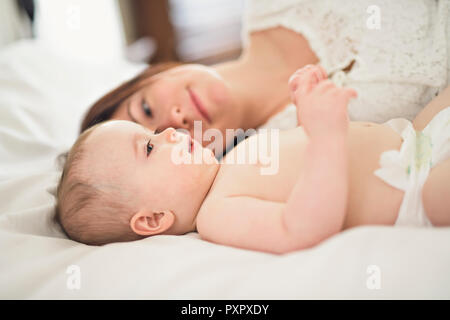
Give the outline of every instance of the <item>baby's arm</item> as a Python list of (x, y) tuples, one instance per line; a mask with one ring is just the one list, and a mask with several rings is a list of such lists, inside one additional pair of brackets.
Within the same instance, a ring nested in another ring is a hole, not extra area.
[(310, 139), (305, 156), (302, 172), (286, 204), (243, 196), (226, 197), (209, 201), (210, 205), (206, 206), (198, 216), (197, 227), (200, 234), (204, 239), (221, 244), (256, 250), (278, 253), (284, 253), (310, 247), (341, 230), (346, 211), (348, 191), (348, 183), (347, 134), (348, 120), (346, 108), (349, 99), (357, 94), (353, 90), (336, 88), (332, 83), (325, 81), (318, 83), (322, 79), (313, 80), (312, 68), (307, 68), (291, 79), (291, 87), (294, 91), (294, 96), (304, 128)]
[(298, 235), (290, 235), (285, 228), (282, 217), (286, 204), (279, 202), (274, 202), (243, 195), (241, 196), (222, 197), (209, 200), (207, 205), (202, 207), (201, 211), (197, 217), (197, 229), (201, 237), (206, 240), (216, 243), (246, 249), (262, 251), (273, 253), (285, 253), (301, 248), (298, 244), (302, 242)]
[(280, 254), (303, 249), (313, 246), (328, 237), (340, 231), (345, 214), (348, 186), (347, 175), (347, 162), (346, 141), (343, 137), (334, 139), (325, 139), (311, 142), (305, 156), (303, 172), (292, 191), (287, 203), (270, 201), (242, 195), (209, 199), (197, 217), (197, 230), (203, 239), (220, 244), (242, 248)]
[(303, 234), (306, 239), (304, 245), (308, 246), (313, 245), (334, 234), (339, 232), (342, 228), (347, 209), (348, 191), (348, 144), (347, 140), (348, 128), (348, 119), (347, 106), (350, 99), (356, 97), (356, 93), (353, 89), (336, 87), (331, 81), (327, 80), (325, 71), (320, 66), (309, 66), (301, 69), (292, 76), (289, 83), (294, 101), (297, 107), (298, 121), (303, 127), (309, 138), (304, 157), (304, 166), (301, 174), (288, 200), (284, 215), (284, 219), (287, 230), (294, 234)]

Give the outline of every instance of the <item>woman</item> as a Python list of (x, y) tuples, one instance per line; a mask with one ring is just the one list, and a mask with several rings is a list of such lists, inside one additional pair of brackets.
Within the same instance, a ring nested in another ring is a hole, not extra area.
[(202, 120), (202, 130), (216, 128), (223, 132), (224, 139), (226, 139), (225, 129), (240, 129), (258, 128), (274, 115), (283, 110), (289, 102), (289, 93), (287, 84), (290, 76), (299, 68), (307, 64), (317, 63), (318, 59), (309, 47), (303, 36), (285, 28), (278, 27), (258, 32), (252, 33), (250, 42), (239, 59), (209, 67), (191, 64), (183, 65), (173, 63), (151, 66), (140, 75), (114, 90), (98, 101), (88, 112), (82, 124), (81, 132), (98, 122), (110, 119), (122, 119), (135, 121), (153, 130), (162, 130), (167, 127), (188, 129), (192, 135), (195, 120)]
[[(202, 120), (202, 129), (217, 128), (225, 134), (225, 129), (245, 129), (266, 126), (289, 127), (295, 125), (295, 108), (289, 107), (288, 78), (299, 68), (307, 64), (320, 63), (327, 71), (331, 79), (340, 85), (355, 88), (358, 92), (358, 99), (353, 100), (348, 107), (351, 120), (382, 122), (398, 117), (412, 119), (429, 101), (449, 84), (450, 64), (450, 45), (449, 0), (385, 1), (344, 1), (324, 0), (319, 1), (285, 0), (279, 1), (255, 0), (249, 2), (249, 9), (244, 20), (244, 31), (245, 41), (242, 56), (237, 60), (208, 67), (196, 65), (165, 65), (151, 67), (141, 75), (116, 89), (97, 102), (88, 113), (82, 124), (82, 131), (96, 123), (109, 119), (124, 119), (138, 122), (154, 130), (159, 130), (170, 126), (193, 131), (193, 120)], [(282, 125), (273, 120), (275, 115), (292, 120)]]

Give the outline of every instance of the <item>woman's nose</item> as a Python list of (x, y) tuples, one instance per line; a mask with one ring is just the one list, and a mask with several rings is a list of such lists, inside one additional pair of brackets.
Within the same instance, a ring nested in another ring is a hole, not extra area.
[(173, 106), (170, 114), (171, 122), (173, 123), (173, 127), (187, 129), (189, 128), (189, 124), (184, 114), (179, 106)]

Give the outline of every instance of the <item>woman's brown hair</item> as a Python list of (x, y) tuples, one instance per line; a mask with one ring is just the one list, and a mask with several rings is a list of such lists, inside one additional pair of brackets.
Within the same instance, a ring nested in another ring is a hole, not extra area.
[(85, 115), (80, 128), (80, 134), (89, 128), (97, 124), (110, 119), (113, 114), (121, 103), (130, 96), (137, 91), (144, 85), (148, 83), (148, 79), (155, 75), (181, 65), (183, 64), (179, 62), (166, 62), (163, 63), (152, 65), (136, 76), (122, 84), (105, 95), (92, 105)]

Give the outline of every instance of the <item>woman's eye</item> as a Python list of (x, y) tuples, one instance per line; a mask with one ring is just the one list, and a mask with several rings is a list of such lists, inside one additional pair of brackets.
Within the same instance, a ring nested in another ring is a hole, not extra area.
[(147, 149), (146, 147), (147, 151), (147, 158), (153, 149), (153, 145), (151, 144), (151, 140), (149, 140), (147, 144)]
[(145, 100), (142, 100), (141, 104), (144, 114), (149, 117), (153, 117), (153, 115), (149, 105)]

